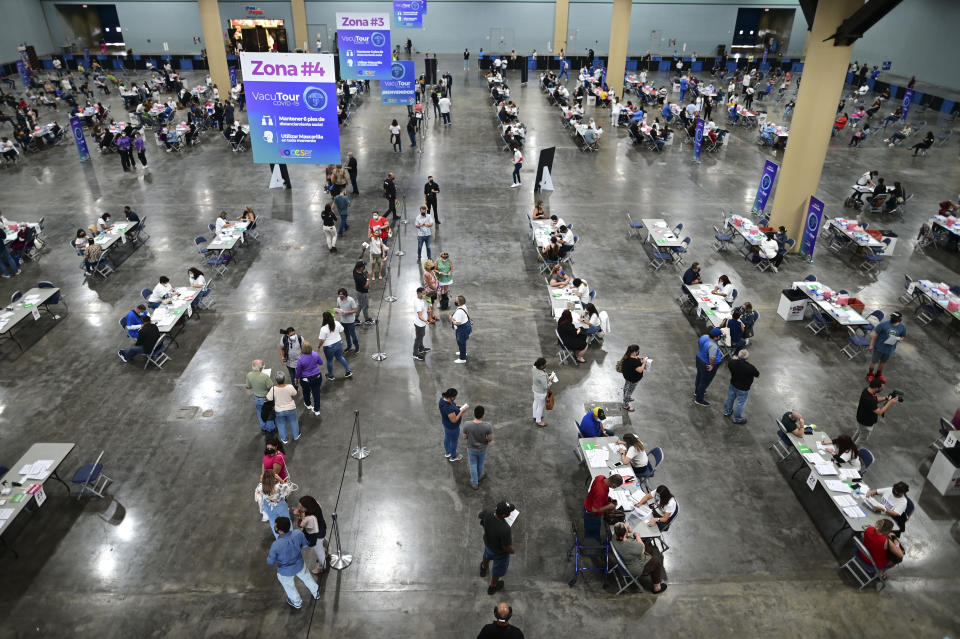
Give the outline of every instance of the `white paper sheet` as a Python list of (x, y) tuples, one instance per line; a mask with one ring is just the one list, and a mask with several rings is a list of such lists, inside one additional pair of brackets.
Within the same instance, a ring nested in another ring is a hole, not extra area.
[(821, 476), (833, 476), (838, 474), (835, 466), (831, 463), (819, 463), (815, 465), (816, 472)]
[(839, 470), (839, 475), (841, 479), (850, 479), (855, 480), (860, 478), (860, 473), (855, 469), (847, 468), (843, 468)]
[(866, 513), (858, 506), (854, 505), (855, 506), (847, 506), (842, 509), (844, 513), (847, 517), (854, 518), (861, 518), (866, 517)]
[(826, 480), (825, 484), (828, 489), (835, 492), (850, 493), (851, 489), (847, 484), (841, 481), (837, 480)]
[(834, 495), (833, 499), (839, 507), (853, 506), (857, 505), (856, 501), (851, 495), (845, 494), (843, 495)]

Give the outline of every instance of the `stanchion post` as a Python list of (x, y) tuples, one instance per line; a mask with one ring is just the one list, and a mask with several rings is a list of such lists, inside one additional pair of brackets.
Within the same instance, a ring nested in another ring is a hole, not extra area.
[(375, 326), (375, 334), (377, 346), (377, 351), (371, 355), (371, 358), (376, 361), (381, 361), (385, 360), (389, 355), (381, 350), (381, 345), (379, 329), (380, 323), (378, 320)]
[(370, 455), (372, 451), (367, 447), (363, 446), (362, 441), (359, 417), (359, 410), (355, 410), (355, 422), (354, 426), (357, 436), (357, 445), (351, 452), (352, 457), (358, 460), (359, 465), (358, 480), (362, 478), (362, 460)]
[(332, 518), (332, 523), (337, 549), (333, 554), (331, 552), (330, 565), (333, 569), (342, 570), (350, 566), (352, 562), (352, 555), (344, 552), (341, 547), (341, 542), (339, 533), (338, 518), (337, 513), (333, 511)]
[[(402, 235), (399, 230), (396, 234), (397, 244), (397, 248), (395, 252), (396, 256), (403, 256), (404, 252), (402, 249)], [(405, 219), (403, 223), (406, 223)]]

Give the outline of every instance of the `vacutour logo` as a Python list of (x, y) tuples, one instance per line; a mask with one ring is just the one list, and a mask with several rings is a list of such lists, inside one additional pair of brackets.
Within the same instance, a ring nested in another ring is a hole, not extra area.
[(312, 150), (306, 149), (281, 149), (281, 155), (289, 157), (308, 158), (312, 156)]
[(378, 47), (382, 47), (386, 42), (386, 38), (383, 33), (377, 32), (373, 32), (370, 36), (370, 41), (374, 46)]
[(404, 75), (404, 69), (403, 65), (397, 63), (393, 63), (391, 70), (391, 74), (394, 79), (401, 79)]
[(304, 102), (309, 109), (316, 111), (323, 110), (327, 105), (327, 96), (326, 91), (320, 88), (312, 86), (308, 86), (303, 93), (303, 98)]

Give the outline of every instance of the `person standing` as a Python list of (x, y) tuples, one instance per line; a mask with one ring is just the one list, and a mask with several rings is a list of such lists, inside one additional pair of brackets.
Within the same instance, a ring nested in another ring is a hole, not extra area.
[(419, 127), (418, 114), (414, 113), (410, 113), (406, 126), (406, 129), (410, 142), (412, 148), (416, 148), (417, 144), (416, 143), (418, 128)]
[(293, 509), (293, 513), (296, 517), (297, 528), (303, 531), (309, 547), (313, 548), (318, 561), (317, 567), (311, 569), (310, 573), (317, 574), (328, 571), (329, 567), (326, 554), (327, 544), (326, 536), (327, 528), (321, 507), (314, 497), (306, 495), (299, 499), (298, 503)]
[(376, 323), (370, 318), (368, 309), (369, 303), (369, 291), (370, 279), (365, 269), (365, 263), (362, 261), (357, 261), (353, 274), (357, 296), (357, 302), (359, 310), (356, 316), (358, 320), (361, 313), (364, 315), (364, 324), (368, 325)]
[(630, 403), (634, 400), (632, 394), (639, 382), (641, 381), (646, 368), (647, 362), (646, 358), (640, 356), (640, 347), (636, 344), (632, 344), (627, 347), (626, 351), (622, 357), (617, 363), (616, 370), (621, 373), (624, 380), (622, 396), (622, 408), (631, 412), (635, 410)]
[(334, 207), (340, 217), (340, 225), (338, 231), (338, 236), (342, 236), (345, 231), (349, 229), (348, 222), (348, 218), (350, 201), (344, 190), (336, 190), (333, 200)]
[(474, 410), (474, 419), (463, 427), (463, 439), (467, 441), (468, 462), (472, 489), (479, 490), (479, 484), (486, 476), (484, 469), (485, 459), (488, 445), (494, 438), (492, 425), (482, 420), (485, 414), (485, 407), (477, 405)]
[(742, 349), (731, 359), (728, 365), (731, 376), (727, 397), (723, 411), (724, 416), (732, 416), (732, 421), (737, 424), (747, 423), (747, 419), (743, 417), (743, 413), (753, 381), (760, 375), (758, 369), (748, 362), (749, 353), (746, 349)]
[(694, 402), (702, 407), (711, 405), (704, 397), (705, 392), (716, 374), (722, 355), (719, 349), (718, 342), (722, 335), (720, 328), (712, 328), (709, 333), (699, 338), (696, 365), (697, 371), (695, 385)]
[(304, 342), (301, 356), (297, 359), (296, 378), (300, 380), (303, 391), (305, 408), (313, 410), (314, 416), (319, 416), (319, 405), (322, 376), (320, 367), (323, 363), (322, 359), (318, 353), (314, 352), (312, 345), (308, 342)]
[(521, 186), (520, 170), (522, 169), (523, 156), (519, 149), (515, 149), (513, 156), (513, 170), (511, 187), (517, 187)]
[(867, 388), (862, 391), (858, 405), (856, 418), (858, 425), (852, 440), (859, 446), (865, 444), (869, 438), (880, 416), (884, 416), (891, 405), (896, 402), (898, 398), (892, 395), (881, 398), (877, 395), (885, 383), (879, 377), (875, 377), (869, 383)]
[(512, 616), (512, 607), (504, 602), (500, 602), (494, 609), (495, 620), (483, 627), (477, 637), (477, 639), (523, 639), (524, 635), (519, 629), (514, 626), (510, 625), (509, 621)]
[(388, 202), (388, 207), (385, 213), (385, 216), (393, 213), (393, 218), (395, 221), (399, 217), (396, 210), (396, 204), (397, 194), (395, 182), (395, 176), (393, 172), (390, 172), (384, 181), (383, 186), (383, 196)]
[(358, 163), (353, 153), (348, 151), (347, 155), (348, 159), (347, 164), (347, 170), (352, 187), (352, 195), (360, 195), (357, 184), (358, 168)]
[(389, 127), (390, 136), (393, 152), (402, 152), (402, 145), (400, 135), (400, 128), (397, 120), (393, 119)]
[(437, 197), (440, 190), (438, 184), (434, 181), (432, 176), (428, 176), (427, 182), (425, 184), (424, 189), (425, 203), (428, 211), (432, 210), (433, 214), (433, 217), (437, 224), (440, 224), (437, 206)]
[(282, 361), (288, 370), (295, 390), (297, 388), (296, 367), (296, 363), (302, 353), (302, 338), (296, 332), (293, 326), (281, 331), (283, 336), (281, 339), (281, 355)]
[(532, 405), (533, 418), (537, 426), (544, 427), (548, 425), (544, 420), (544, 416), (546, 400), (550, 384), (550, 377), (545, 370), (547, 361), (544, 357), (540, 357), (533, 363), (532, 379), (533, 407)]
[(344, 330), (342, 324), (336, 321), (332, 313), (325, 311), (322, 315), (322, 325), (318, 338), (318, 345), (323, 347), (324, 354), (327, 359), (327, 378), (330, 382), (335, 380), (333, 373), (333, 360), (336, 359), (345, 369), (345, 379), (352, 377), (352, 372), (347, 361), (343, 356), (343, 343), (340, 335)]
[[(145, 143), (140, 133), (136, 132), (134, 137), (133, 144), (141, 164), (144, 169), (148, 168), (148, 165), (145, 152)], [(131, 164), (133, 164), (133, 160), (131, 158)]]
[(868, 381), (874, 380), (874, 368), (876, 364), (876, 378), (882, 382), (886, 382), (882, 375), (885, 365), (894, 352), (898, 344), (904, 340), (907, 332), (902, 322), (902, 315), (898, 312), (893, 312), (889, 319), (878, 324), (873, 331), (868, 348), (873, 353), (866, 377)]
[(355, 352), (359, 352), (359, 346), (355, 326), (359, 308), (356, 300), (349, 296), (345, 288), (339, 288), (335, 311), (339, 316), (339, 320), (343, 327), (346, 338), (346, 347), (343, 352), (346, 353), (350, 352), (352, 348)]
[(306, 538), (300, 530), (291, 531), (291, 520), (287, 517), (278, 517), (274, 523), (274, 529), (278, 536), (271, 546), (267, 560), (268, 565), (275, 565), (277, 569), (277, 576), (287, 596), (287, 603), (292, 607), (299, 610), (302, 606), (302, 600), (297, 590), (295, 579), (299, 579), (308, 589), (315, 600), (319, 598), (320, 594), (319, 587), (307, 569), (302, 557), (302, 549), (309, 546)]
[(512, 543), (512, 534), (511, 525), (505, 520), (515, 510), (515, 506), (507, 501), (502, 501), (497, 504), (495, 508), (482, 511), (477, 515), (483, 530), (484, 549), (480, 566), (480, 576), (485, 577), (488, 571), (489, 563), (493, 563), (490, 582), (487, 592), (490, 596), (505, 587), (502, 578), (506, 575), (510, 561), (510, 555), (516, 553)]
[(458, 392), (455, 388), (448, 388), (442, 395), (438, 405), (444, 432), (443, 443), (446, 457), (449, 462), (457, 462), (462, 460), (461, 456), (457, 454), (457, 447), (460, 434), (461, 419), (467, 408), (468, 404), (458, 407), (455, 402)]
[(446, 95), (443, 96), (438, 99), (438, 106), (443, 125), (451, 125), (451, 106), (452, 104), (450, 98)]
[(279, 371), (275, 371), (275, 385), (269, 389), (265, 399), (274, 402), (275, 420), (280, 439), (283, 444), (289, 443), (287, 431), (288, 427), (295, 441), (299, 439), (301, 434), (299, 427), (295, 398), (298, 394), (297, 388), (286, 384), (286, 375)]
[(424, 361), (426, 353), (432, 349), (426, 348), (423, 343), (427, 321), (426, 304), (424, 300), (425, 289), (419, 286), (416, 291), (416, 299), (414, 302), (414, 317), (415, 339), (413, 347), (413, 359), (420, 361)]
[(324, 208), (321, 214), (321, 218), (323, 231), (325, 237), (329, 252), (337, 252), (336, 246), (338, 235), (338, 228), (337, 230), (338, 219), (332, 208), (332, 203), (327, 203)]
[(421, 206), (420, 211), (415, 221), (415, 225), (417, 229), (418, 253), (418, 261), (422, 260), (422, 248), (425, 244), (428, 259), (432, 259), (431, 248), (430, 244), (433, 224), (433, 217), (430, 215), (426, 206)]
[(472, 331), (472, 324), (465, 304), (465, 300), (464, 296), (457, 296), (455, 300), (456, 309), (451, 317), (451, 322), (456, 332), (456, 339), (459, 350), (459, 354), (458, 359), (453, 363), (464, 364), (467, 362), (467, 357), (466, 344)]
[(132, 142), (124, 129), (120, 134), (115, 141), (115, 144), (118, 149), (122, 165), (123, 172), (129, 172), (133, 160), (131, 146)]
[(468, 69), (470, 55), (469, 51), (466, 47), (463, 53), (464, 68), (464, 71), (467, 71)]
[(262, 469), (260, 481), (255, 491), (255, 500), (258, 504), (264, 521), (268, 523), (271, 532), (277, 537), (274, 524), (278, 517), (289, 517), (289, 508), (285, 498), (297, 487), (286, 479), (280, 480), (273, 469)]
[(252, 390), (253, 394), (256, 413), (260, 428), (263, 433), (275, 432), (276, 428), (273, 420), (264, 421), (261, 416), (263, 404), (266, 400), (266, 396), (269, 390), (273, 386), (273, 382), (269, 376), (263, 372), (264, 363), (261, 359), (252, 361), (252, 370), (246, 374), (246, 388)]

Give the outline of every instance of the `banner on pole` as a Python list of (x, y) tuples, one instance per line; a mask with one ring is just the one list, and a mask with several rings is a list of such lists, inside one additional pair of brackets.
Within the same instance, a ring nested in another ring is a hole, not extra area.
[(30, 77), (28, 69), (26, 65), (23, 60), (17, 60), (16, 65), (18, 72), (23, 83), (25, 88), (29, 88), (30, 84)]
[(339, 134), (336, 85), (332, 54), (255, 52), (242, 52), (240, 56), (250, 130), (250, 141), (255, 163), (298, 164), (324, 164), (340, 162)]
[(385, 13), (368, 13), (353, 12), (336, 14), (340, 72), (340, 78), (358, 80), (386, 80), (391, 78), (391, 55), (389, 15)]
[(752, 211), (755, 213), (759, 213), (763, 212), (773, 185), (778, 169), (778, 165), (771, 161), (767, 160), (762, 173), (760, 183)]
[(902, 103), (902, 115), (901, 120), (905, 121), (907, 117), (908, 111), (911, 104), (914, 93), (914, 89), (906, 89)]
[(702, 142), (704, 131), (704, 119), (698, 118), (696, 122), (696, 128), (694, 140), (694, 152), (695, 158), (699, 163), (700, 159)]
[(84, 68), (88, 73), (91, 69), (91, 60), (90, 51), (89, 47), (84, 47)]
[(237, 70), (235, 66), (230, 66), (228, 70), (229, 70), (229, 75), (231, 86), (231, 88), (237, 85)]
[(805, 219), (803, 234), (801, 242), (801, 249), (803, 253), (808, 259), (812, 259), (812, 255), (822, 220), (824, 208), (824, 204), (812, 195), (809, 200), (807, 215)]
[(394, 0), (393, 5), (394, 25), (398, 28), (423, 28), (423, 16), (426, 10), (426, 0)]
[(70, 127), (80, 156), (81, 162), (86, 161), (89, 157), (89, 151), (85, 139), (82, 124), (79, 118), (73, 115), (69, 120)]
[(390, 80), (384, 80), (380, 82), (381, 105), (415, 105), (415, 84), (416, 78), (414, 61), (396, 61), (392, 63)]
[(892, 65), (892, 61), (883, 61), (881, 66), (881, 70), (886, 71), (891, 69)]

